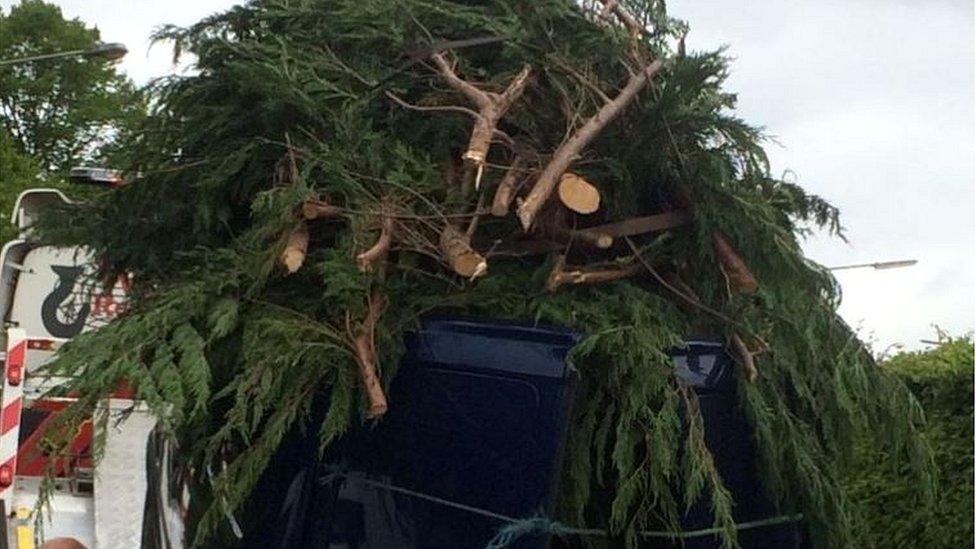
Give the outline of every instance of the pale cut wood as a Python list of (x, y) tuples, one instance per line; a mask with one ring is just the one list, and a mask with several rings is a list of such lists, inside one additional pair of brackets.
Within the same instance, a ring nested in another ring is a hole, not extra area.
[(625, 279), (642, 273), (645, 269), (639, 263), (617, 268), (593, 269), (584, 269), (580, 268), (567, 270), (565, 266), (565, 256), (560, 254), (548, 278), (546, 286), (547, 290), (554, 291), (565, 284), (595, 284)]
[(744, 261), (719, 230), (712, 233), (713, 246), (723, 271), (728, 277), (733, 291), (751, 293), (758, 289), (759, 284)]
[(491, 210), (492, 215), (498, 217), (504, 217), (508, 215), (510, 206), (520, 185), (524, 178), (522, 170), (526, 163), (522, 156), (517, 156), (514, 160), (512, 166), (508, 169), (497, 187), (494, 197)]
[(286, 270), (286, 276), (295, 273), (303, 264), (306, 256), (309, 240), (309, 233), (306, 225), (303, 220), (290, 231), (286, 246), (279, 256), (279, 260)]
[(471, 279), (484, 275), (487, 270), (487, 263), (483, 256), (471, 248), (470, 239), (467, 235), (459, 230), (453, 224), (447, 223), (440, 236), (440, 251), (447, 262), (456, 273), (466, 278)]
[[(478, 112), (467, 149), (461, 157), (471, 170), (474, 185), (477, 190), (490, 146), (496, 132), (498, 122), (516, 100), (522, 95), (529, 80), (531, 69), (526, 65), (513, 79), (502, 93), (486, 92), (459, 77), (441, 51), (431, 56), (441, 75), (448, 85), (464, 95), (477, 106)], [(468, 176), (462, 183), (468, 185)]]
[(378, 374), (377, 361), (375, 347), (375, 330), (376, 324), (386, 305), (386, 298), (378, 294), (374, 294), (367, 299), (366, 316), (358, 333), (353, 342), (353, 350), (360, 373), (367, 398), (368, 405), (365, 416), (368, 420), (378, 418), (385, 414), (388, 409), (388, 402)]
[(736, 334), (732, 334), (731, 341), (742, 363), (746, 378), (751, 382), (755, 382), (759, 375), (755, 363), (754, 356), (740, 336)]
[(357, 255), (357, 263), (361, 272), (371, 272), (374, 266), (377, 262), (385, 260), (391, 246), (393, 238), (394, 226), (394, 218), (389, 215), (384, 215), (382, 219), (380, 235), (374, 245), (365, 251)]
[(600, 208), (601, 197), (598, 189), (587, 181), (576, 174), (569, 172), (565, 172), (560, 178), (558, 189), (558, 195), (562, 203), (569, 209), (581, 214), (590, 214), (595, 212)]
[(591, 117), (565, 142), (557, 150), (538, 178), (530, 193), (519, 205), (518, 214), (523, 229), (527, 231), (531, 228), (536, 216), (541, 208), (550, 197), (560, 176), (565, 172), (580, 153), (599, 133), (609, 122), (616, 118), (647, 84), (650, 80), (663, 66), (663, 61), (659, 59), (652, 62), (630, 77), (626, 85), (613, 100), (605, 104)]

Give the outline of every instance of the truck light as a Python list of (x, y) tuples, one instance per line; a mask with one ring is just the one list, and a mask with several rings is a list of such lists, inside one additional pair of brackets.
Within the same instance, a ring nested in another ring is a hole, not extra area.
[(8, 487), (13, 483), (13, 478), (12, 469), (10, 465), (4, 465), (0, 466), (0, 486), (4, 487)]
[(28, 339), (27, 342), (27, 348), (33, 350), (42, 350), (49, 351), (54, 350), (55, 345), (55, 341), (48, 339)]
[(7, 372), (7, 380), (9, 385), (13, 386), (17, 386), (21, 383), (22, 379), (22, 365), (20, 364), (12, 363), (8, 365)]

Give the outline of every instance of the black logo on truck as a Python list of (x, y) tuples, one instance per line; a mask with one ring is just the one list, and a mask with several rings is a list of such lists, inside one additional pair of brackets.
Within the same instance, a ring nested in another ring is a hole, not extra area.
[[(80, 333), (91, 311), (91, 304), (86, 302), (75, 308), (76, 301), (72, 299), (67, 308), (62, 306), (66, 299), (72, 295), (77, 281), (82, 274), (84, 266), (62, 266), (52, 265), (51, 268), (58, 277), (57, 281), (52, 292), (43, 300), (41, 311), (42, 322), (45, 328), (53, 337), (62, 338), (70, 338)], [(60, 316), (68, 316), (68, 322), (63, 322)]]

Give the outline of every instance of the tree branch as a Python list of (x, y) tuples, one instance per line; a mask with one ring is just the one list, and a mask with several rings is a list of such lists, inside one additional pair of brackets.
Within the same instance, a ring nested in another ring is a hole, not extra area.
[(611, 102), (607, 103), (564, 143), (557, 150), (539, 177), (528, 196), (519, 206), (518, 215), (524, 230), (529, 231), (538, 212), (551, 195), (560, 177), (581, 152), (599, 133), (609, 122), (616, 118), (647, 84), (653, 75), (663, 67), (663, 61), (659, 59), (645, 66), (641, 71), (631, 77), (626, 85)]

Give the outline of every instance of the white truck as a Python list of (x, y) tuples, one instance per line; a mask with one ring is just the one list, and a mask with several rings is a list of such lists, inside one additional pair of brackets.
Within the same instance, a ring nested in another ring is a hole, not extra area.
[[(31, 225), (40, 207), (70, 200), (57, 189), (34, 189), (23, 192), (16, 201), (11, 221), (18, 228), (18, 238), (3, 245), (0, 255), (0, 317), (3, 321), (0, 349), (4, 349), (2, 401), (0, 408), (0, 508), (5, 516), (0, 542), (5, 547), (20, 549), (41, 547), (45, 540), (69, 537), (86, 548), (131, 548), (141, 546), (147, 489), (146, 446), (156, 421), (130, 394), (120, 392), (106, 402), (110, 414), (128, 412), (128, 419), (109, 430), (102, 460), (95, 467), (91, 456), (92, 429), (89, 423), (75, 435), (71, 457), (56, 465), (55, 490), (49, 506), (38, 516), (39, 487), (48, 463), (39, 450), (44, 427), (71, 399), (45, 397), (45, 393), (60, 380), (43, 376), (38, 369), (50, 360), (61, 344), (78, 334), (108, 321), (117, 314), (125, 296), (122, 281), (110, 292), (90, 291), (84, 281), (90, 258), (84, 248), (59, 248), (37, 245), (31, 238)], [(179, 534), (166, 536), (177, 545)]]

